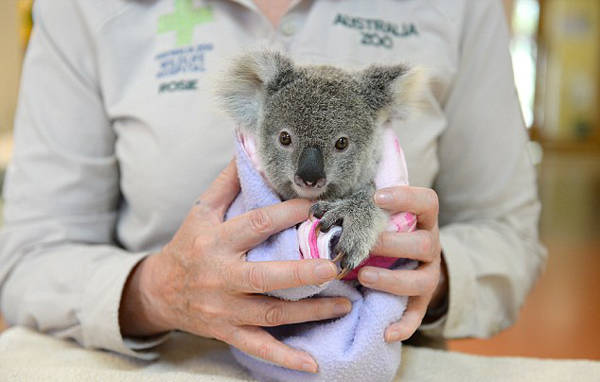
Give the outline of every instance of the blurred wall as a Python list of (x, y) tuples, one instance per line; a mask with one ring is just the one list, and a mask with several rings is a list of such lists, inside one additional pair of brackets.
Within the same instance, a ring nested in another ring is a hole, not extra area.
[(0, 134), (4, 133), (12, 127), (20, 74), (20, 65), (22, 53), (20, 44), (19, 27), (17, 0), (0, 0)]
[(542, 129), (543, 139), (576, 144), (590, 142), (600, 145), (600, 114), (597, 110), (600, 106), (600, 49), (598, 45), (600, 38), (600, 0), (546, 0), (544, 4), (541, 33), (536, 122)]

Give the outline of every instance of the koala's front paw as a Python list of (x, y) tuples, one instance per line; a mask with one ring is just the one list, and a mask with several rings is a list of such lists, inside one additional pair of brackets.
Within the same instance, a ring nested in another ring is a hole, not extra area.
[(329, 230), (333, 225), (342, 225), (342, 233), (334, 251), (337, 256), (333, 259), (334, 263), (339, 261), (342, 270), (338, 277), (340, 279), (344, 277), (352, 270), (361, 264), (369, 255), (371, 249), (375, 242), (380, 231), (381, 224), (377, 224), (380, 217), (377, 211), (367, 204), (356, 203), (356, 200), (339, 200), (335, 201), (319, 201), (312, 206), (310, 212), (316, 217), (320, 219), (318, 227), (320, 231), (325, 232)]
[(343, 213), (344, 201), (339, 200), (337, 201), (319, 201), (312, 205), (309, 213), (320, 220), (317, 228), (322, 232), (327, 232), (334, 225), (341, 225), (344, 217)]
[[(335, 250), (338, 254), (334, 260), (335, 261), (340, 261), (340, 265), (342, 269), (337, 279), (342, 279), (351, 271), (357, 267), (368, 258), (372, 245), (362, 233), (356, 234), (356, 229), (351, 227), (352, 223), (345, 224), (344, 222), (342, 234)], [(370, 228), (364, 228), (368, 230)]]

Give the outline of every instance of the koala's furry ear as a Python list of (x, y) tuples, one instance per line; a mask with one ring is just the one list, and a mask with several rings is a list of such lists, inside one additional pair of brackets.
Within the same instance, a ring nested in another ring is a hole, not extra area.
[(226, 111), (241, 125), (248, 128), (256, 127), (261, 116), (263, 106), (266, 98), (293, 80), (295, 76), (293, 63), (280, 53), (272, 51), (260, 51), (245, 54), (236, 58), (222, 80), (217, 85), (216, 94)]
[(426, 84), (426, 78), (423, 68), (411, 67), (404, 65), (385, 66), (373, 65), (359, 73), (363, 96), (368, 105), (377, 113), (380, 118), (385, 119), (389, 118), (391, 114), (397, 114), (401, 117), (405, 117), (409, 110), (419, 106), (419, 102), (422, 100)]

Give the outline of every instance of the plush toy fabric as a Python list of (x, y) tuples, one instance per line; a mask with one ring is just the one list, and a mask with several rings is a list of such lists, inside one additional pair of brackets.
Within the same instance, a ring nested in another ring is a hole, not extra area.
[[(362, 287), (355, 282), (357, 270), (353, 270), (343, 281), (335, 280), (321, 285), (287, 289), (268, 293), (281, 299), (294, 300), (316, 296), (343, 296), (351, 300), (353, 305), (350, 313), (339, 319), (278, 327), (268, 329), (274, 336), (290, 346), (306, 351), (314, 357), (320, 367), (317, 375), (286, 369), (255, 358), (233, 348), (234, 357), (258, 379), (266, 381), (391, 381), (400, 365), (401, 343), (387, 344), (384, 340), (384, 331), (388, 325), (400, 319), (406, 307), (407, 298), (396, 296)], [(270, 239), (248, 252), (247, 261), (299, 260), (309, 258), (333, 258), (332, 251), (341, 232), (341, 227), (333, 227), (328, 233), (315, 234), (316, 219), (304, 221), (298, 228), (291, 228), (274, 235)], [(239, 134), (236, 143), (236, 160), (241, 187), (241, 191), (226, 215), (228, 219), (253, 209), (263, 207), (281, 202), (261, 174), (261, 165), (256, 153), (254, 142), (250, 137)], [(377, 188), (409, 184), (403, 152), (397, 138), (391, 129), (386, 128), (383, 139), (384, 148), (376, 179)], [(416, 217), (409, 213), (399, 213), (390, 218), (389, 231), (412, 232), (416, 226)], [(381, 257), (370, 257), (364, 265), (412, 269), (418, 265), (415, 261)]]

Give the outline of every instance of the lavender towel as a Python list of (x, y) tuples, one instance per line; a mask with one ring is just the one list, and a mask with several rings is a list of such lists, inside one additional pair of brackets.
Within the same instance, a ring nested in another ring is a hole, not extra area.
[[(283, 326), (268, 329), (274, 336), (288, 345), (305, 351), (312, 355), (319, 365), (319, 374), (313, 374), (291, 370), (274, 365), (248, 355), (234, 348), (231, 349), (237, 361), (250, 370), (255, 378), (265, 381), (311, 381), (344, 382), (359, 381), (363, 382), (391, 381), (395, 375), (400, 364), (401, 354), (401, 343), (387, 344), (384, 340), (384, 331), (388, 325), (400, 319), (406, 307), (407, 297), (400, 297), (358, 286), (353, 282), (335, 280), (319, 286), (311, 286), (281, 290), (269, 293), (273, 296), (289, 300), (296, 300), (313, 296), (343, 296), (352, 301), (352, 311), (343, 317), (333, 320)], [(281, 201), (257, 171), (240, 143), (236, 139), (236, 161), (242, 190), (227, 212), (226, 220), (253, 209), (275, 204)], [(247, 261), (297, 260), (301, 258), (296, 228), (291, 228), (274, 235), (265, 242), (248, 252)], [(399, 260), (394, 267), (409, 269), (416, 267), (416, 262), (407, 260)]]

